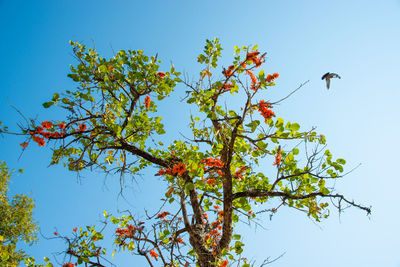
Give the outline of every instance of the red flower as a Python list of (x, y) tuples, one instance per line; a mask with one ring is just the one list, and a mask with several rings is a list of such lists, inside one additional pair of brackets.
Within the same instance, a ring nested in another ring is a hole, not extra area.
[(66, 126), (64, 122), (61, 123), (57, 126), (61, 129), (65, 129)]
[(56, 232), (52, 233), (55, 235), (58, 235), (58, 233)]
[(222, 168), (223, 166), (223, 164), (221, 160), (220, 159), (216, 159), (209, 157), (211, 158), (206, 158), (206, 159), (201, 161), (201, 163), (205, 163), (205, 165), (209, 167), (213, 167)]
[(36, 133), (38, 134), (42, 134), (43, 130), (43, 128), (39, 126), (38, 128), (37, 126)]
[(77, 227), (72, 229), (74, 230), (72, 231), (76, 232), (78, 228)]
[(210, 178), (212, 179), (208, 179), (206, 183), (212, 186), (216, 185), (215, 184), (214, 181), (215, 183), (215, 178)]
[(24, 150), (28, 145), (29, 143), (28, 142), (24, 142), (20, 144)]
[(59, 138), (63, 135), (61, 133), (56, 131), (57, 132), (51, 133), (49, 133), (51, 138)]
[(280, 148), (278, 148), (277, 153), (275, 156), (275, 160), (273, 164), (274, 165), (279, 165), (281, 162), (281, 152), (282, 152)]
[(45, 139), (48, 139), (52, 134), (49, 132), (43, 132), (42, 134)]
[(254, 91), (258, 90), (257, 89), (256, 87), (258, 83), (256, 78), (253, 72), (252, 72), (248, 70), (246, 70), (246, 74), (248, 74), (250, 76), (251, 80), (251, 89)]
[(279, 77), (279, 74), (277, 73), (273, 73), (275, 74), (270, 75), (272, 74), (268, 74), (266, 80), (266, 82), (270, 83), (274, 81), (275, 79)]
[(251, 61), (259, 55), (261, 53), (258, 51), (254, 51), (252, 52), (248, 52), (246, 56), (246, 59), (250, 61)]
[(235, 69), (234, 65), (230, 65), (232, 66), (229, 66), (227, 70), (224, 69), (222, 73), (223, 73), (223, 75), (227, 78), (229, 78), (233, 73), (234, 67)]
[(44, 121), (40, 124), (46, 129), (48, 129), (52, 128), (52, 123), (49, 121)]
[(186, 165), (182, 163), (177, 163), (179, 164), (175, 164), (173, 167), (172, 172), (174, 175), (179, 174), (179, 175), (183, 174), (186, 170)]
[(69, 262), (64, 264), (63, 263), (62, 267), (74, 267), (75, 265)]
[(157, 174), (160, 175), (165, 175), (167, 173), (166, 170), (160, 169)]
[(224, 260), (221, 264), (220, 267), (227, 267), (229, 262), (228, 260)]
[(230, 91), (233, 87), (233, 86), (234, 85), (230, 84), (223, 83), (222, 87), (219, 89), (222, 90), (224, 92)]
[(132, 238), (134, 235), (136, 230), (134, 226), (132, 225), (127, 225), (127, 227), (126, 229), (122, 229), (120, 228), (116, 229), (116, 234), (120, 237), (125, 237)]
[(166, 212), (162, 212), (156, 216), (158, 217), (156, 218), (163, 219), (166, 217), (166, 216), (170, 214), (168, 211), (164, 211)]
[(79, 130), (81, 132), (82, 132), (86, 130), (87, 128), (87, 127), (83, 122), (81, 125), (80, 123)]
[(182, 244), (183, 242), (182, 238), (178, 237), (179, 238), (175, 238), (175, 242)]
[(163, 72), (158, 72), (157, 75), (158, 77), (163, 78), (167, 75)]
[(32, 136), (32, 139), (40, 146), (44, 146), (45, 144), (45, 142), (43, 138), (36, 136)]
[(267, 102), (266, 102), (263, 100), (261, 100), (258, 105), (258, 109), (261, 114), (265, 119), (266, 120), (273, 117), (275, 115), (273, 111), (269, 109), (272, 106)]
[(150, 100), (151, 100), (150, 96), (146, 96), (144, 102), (145, 102), (145, 106), (147, 110), (150, 108)]
[(157, 261), (159, 255), (156, 253), (154, 249), (153, 248), (150, 252), (150, 256), (154, 258), (156, 258)]
[(223, 211), (219, 211), (218, 213), (219, 217), (223, 218), (223, 214), (224, 212)]
[(253, 52), (247, 53), (246, 60), (246, 61), (250, 61), (250, 62), (254, 63), (256, 68), (260, 67), (263, 62), (264, 55), (259, 58), (258, 59), (258, 55), (261, 53), (257, 51), (255, 51)]
[(240, 168), (235, 172), (234, 176), (242, 179), (243, 178), (242, 173), (244, 171), (248, 169), (248, 166), (244, 166)]

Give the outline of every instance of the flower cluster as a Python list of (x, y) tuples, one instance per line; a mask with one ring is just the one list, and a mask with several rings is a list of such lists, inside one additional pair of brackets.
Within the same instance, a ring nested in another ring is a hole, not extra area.
[(231, 76), (232, 76), (233, 72), (235, 68), (234, 65), (231, 65), (227, 68), (229, 69), (224, 69), (223, 72), (222, 72), (225, 77), (228, 78)]
[[(56, 125), (49, 121), (43, 121), (42, 123), (41, 121), (41, 126), (37, 126), (34, 130), (31, 130), (28, 132), (31, 136), (32, 140), (38, 144), (40, 146), (44, 146), (46, 142), (45, 143), (45, 139), (59, 139), (64, 137), (66, 133), (65, 128), (66, 130), (66, 126), (64, 122), (62, 122), (57, 125)], [(87, 128), (86, 123), (82, 123), (78, 125), (78, 129), (75, 130), (78, 132), (84, 132)], [(28, 144), (27, 142), (19, 144), (24, 148), (25, 148), (29, 145)], [(57, 127), (60, 131), (56, 131)]]
[[(219, 206), (214, 206), (218, 215), (217, 220), (211, 223), (209, 231), (204, 236), (204, 241), (211, 247), (215, 248), (217, 245), (217, 243), (222, 234), (221, 233), (222, 229), (223, 229), (222, 225), (223, 221), (223, 211), (219, 210)], [(203, 214), (206, 220), (208, 220), (208, 217), (206, 213)]]
[[(202, 163), (206, 165), (206, 167), (204, 167), (204, 171), (215, 171), (218, 175), (223, 176), (225, 173), (221, 170), (224, 166), (224, 163), (219, 159), (210, 157), (203, 160), (199, 163)], [(215, 185), (215, 179), (214, 177), (210, 177), (207, 182), (209, 184), (213, 186)], [(208, 169), (206, 168), (209, 167)]]
[(210, 185), (211, 186), (215, 186), (216, 185), (215, 181), (217, 180), (213, 177), (208, 179), (207, 179), (206, 183)]
[[(39, 126), (34, 130), (29, 132), (33, 141), (37, 143), (40, 147), (45, 145), (45, 141), (44, 139), (54, 138), (55, 139), (63, 137), (65, 133), (63, 132), (54, 131), (54, 127), (52, 123), (48, 121), (44, 121), (40, 124), (43, 126)], [(19, 144), (25, 149), (28, 144), (26, 143)], [(50, 130), (52, 131), (46, 131), (43, 129)]]
[(264, 57), (265, 55), (260, 56), (262, 57), (258, 57), (260, 53), (259, 51), (254, 51), (252, 52), (248, 52), (246, 56), (246, 61), (250, 61), (250, 62), (254, 63), (256, 68), (260, 67), (263, 62)]
[(271, 105), (263, 100), (261, 100), (258, 105), (258, 109), (260, 113), (265, 119), (266, 120), (275, 116), (274, 112), (270, 109), (271, 107)]
[(208, 167), (212, 167), (210, 168), (214, 167), (221, 168), (224, 166), (223, 162), (219, 159), (217, 159), (209, 157), (210, 158), (207, 158), (201, 161), (201, 163), (203, 163)]
[(249, 166), (244, 166), (240, 168), (234, 173), (234, 177), (236, 177), (242, 179), (243, 179), (243, 177), (242, 173), (249, 168), (247, 167)]
[(249, 70), (246, 70), (246, 75), (247, 73), (250, 77), (251, 81), (251, 85), (250, 89), (254, 91), (257, 91), (257, 85), (260, 83), (258, 83), (256, 78), (253, 72)]
[(182, 239), (183, 238), (177, 237), (173, 237), (173, 242), (176, 243), (183, 244), (184, 243)]
[(282, 152), (280, 148), (279, 147), (275, 156), (275, 160), (273, 164), (274, 165), (279, 165), (281, 163), (282, 157)]
[(172, 169), (170, 168), (163, 170), (165, 169), (161, 169), (158, 171), (158, 175), (167, 175), (165, 174), (172, 175), (182, 175), (186, 170), (186, 165), (183, 163), (180, 163), (173, 165)]
[(150, 107), (150, 100), (151, 100), (150, 96), (146, 96), (144, 101), (146, 109), (148, 110)]
[(222, 87), (219, 88), (219, 91), (223, 93), (230, 91), (233, 87), (233, 85), (231, 84), (224, 83), (223, 82)]
[(228, 260), (224, 260), (224, 262), (223, 260), (220, 266), (221, 267), (227, 267), (229, 262)]
[(29, 143), (28, 142), (24, 142), (20, 144), (24, 150), (28, 145)]
[(52, 124), (50, 121), (44, 121), (40, 124), (47, 130), (51, 128), (52, 128), (53, 125)]
[(76, 265), (74, 264), (69, 262), (64, 264), (63, 263), (62, 267), (73, 267)]
[(125, 229), (120, 228), (116, 229), (116, 233), (118, 236), (119, 237), (123, 237), (132, 238), (136, 231), (135, 227), (132, 225), (127, 225), (127, 228), (123, 228)]
[(157, 75), (158, 77), (163, 78), (167, 75), (163, 72), (158, 72)]
[(266, 82), (269, 83), (273, 82), (275, 79), (279, 77), (279, 74), (277, 73), (273, 73), (272, 75), (270, 74), (267, 75)]
[(157, 260), (159, 255), (156, 253), (154, 249), (153, 248), (150, 252), (150, 256), (156, 259)]
[(171, 213), (167, 211), (163, 211), (165, 212), (161, 212), (161, 213), (157, 215), (157, 218), (162, 219), (165, 221), (166, 221), (165, 217)]
[(79, 127), (78, 131), (81, 132), (85, 131), (87, 128), (86, 124), (83, 123), (79, 125)]

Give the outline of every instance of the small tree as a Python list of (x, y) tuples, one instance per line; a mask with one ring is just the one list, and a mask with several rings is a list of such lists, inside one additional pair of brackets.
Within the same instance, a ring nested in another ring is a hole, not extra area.
[(27, 258), (26, 253), (22, 250), (17, 250), (16, 246), (20, 240), (31, 244), (37, 239), (36, 234), (38, 228), (32, 217), (32, 211), (34, 207), (33, 201), (25, 195), (17, 194), (10, 199), (7, 193), (9, 184), (10, 183), (11, 173), (4, 162), (0, 160), (0, 240), (0, 266), (18, 266), (20, 262)]
[[(287, 206), (303, 212), (317, 221), (329, 215), (329, 199), (340, 212), (344, 205), (357, 207), (370, 214), (370, 209), (350, 201), (334, 191), (333, 185), (343, 174), (344, 159), (335, 159), (325, 145), (325, 137), (316, 133), (314, 129), (301, 132), (299, 123), (286, 122), (273, 112), (274, 105), (283, 100), (272, 102), (260, 98), (260, 93), (268, 92), (275, 84), (278, 74), (266, 74), (263, 70), (256, 72), (265, 61), (265, 56), (254, 47), (233, 48), (235, 55), (233, 64), (224, 69), (218, 78), (218, 62), (222, 49), (217, 39), (211, 41), (207, 40), (203, 53), (197, 59), (204, 67), (195, 83), (182, 79), (172, 66), (169, 72), (158, 70), (160, 61), (155, 57), (148, 57), (140, 50), (119, 51), (115, 56), (109, 59), (102, 58), (96, 51), (78, 43), (71, 42), (78, 64), (72, 67), (69, 75), (78, 85), (76, 89), (54, 94), (52, 100), (43, 104), (45, 108), (58, 104), (70, 111), (67, 117), (58, 121), (44, 121), (39, 124), (33, 120), (22, 132), (41, 147), (50, 142), (54, 144), (52, 164), (64, 163), (69, 170), (78, 172), (92, 168), (134, 175), (147, 168), (156, 168), (156, 175), (163, 177), (167, 183), (163, 205), (158, 208), (154, 216), (148, 216), (147, 221), (141, 221), (129, 212), (118, 219), (105, 213), (106, 220), (118, 225), (115, 234), (115, 241), (118, 246), (146, 258), (150, 266), (188, 266), (194, 262), (199, 266), (226, 266), (230, 264), (249, 266), (248, 262), (241, 256), (243, 244), (239, 233), (233, 229), (242, 220), (254, 220), (264, 212), (276, 213), (280, 207)], [(157, 104), (172, 93), (177, 83), (188, 87), (186, 102), (198, 108), (198, 115), (190, 117), (190, 126), (193, 136), (184, 140), (176, 140), (167, 146), (157, 139), (165, 133), (161, 117), (156, 116)], [(57, 235), (65, 240), (68, 247), (65, 252), (80, 263), (92, 264), (89, 266), (105, 266), (102, 259), (107, 251), (97, 243), (103, 238), (102, 231), (97, 231), (95, 227), (75, 229), (72, 237)], [(234, 108), (232, 99), (237, 99), (241, 106)]]

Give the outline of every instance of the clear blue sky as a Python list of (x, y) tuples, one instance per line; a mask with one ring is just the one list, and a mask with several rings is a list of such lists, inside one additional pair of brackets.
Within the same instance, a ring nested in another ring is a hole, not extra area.
[[(166, 68), (172, 61), (177, 69), (188, 73), (190, 78), (199, 74), (196, 57), (203, 48), (205, 39), (219, 37), (224, 47), (223, 62), (229, 65), (234, 45), (258, 44), (260, 49), (269, 53), (265, 71), (281, 73), (278, 84), (266, 98), (276, 100), (284, 96), (304, 81), (310, 80), (309, 84), (277, 108), (276, 113), (289, 120), (299, 122), (305, 130), (315, 125), (327, 138), (329, 147), (335, 156), (346, 158), (348, 169), (363, 164), (337, 184), (338, 191), (374, 209), (370, 218), (357, 209), (346, 210), (339, 219), (336, 213), (324, 222), (315, 224), (303, 214), (288, 209), (264, 221), (266, 229), (242, 227), (247, 236), (246, 256), (250, 259), (274, 258), (285, 252), (285, 256), (270, 266), (344, 267), (353, 266), (373, 267), (377, 266), (400, 267), (400, 226), (399, 200), (400, 176), (397, 172), (399, 147), (396, 137), (400, 129), (399, 125), (400, 21), (400, 1), (339, 0), (335, 1), (306, 0), (258, 1), (172, 1), (106, 1), (92, 0), (22, 1), (0, 0), (0, 23), (2, 60), (0, 66), (0, 121), (15, 129), (15, 124), (22, 119), (10, 106), (10, 102), (29, 117), (36, 117), (41, 120), (58, 118), (64, 112), (53, 109), (51, 113), (40, 106), (55, 92), (73, 88), (73, 83), (66, 77), (70, 64), (74, 63), (68, 40), (80, 41), (91, 47), (93, 42), (100, 53), (109, 56), (119, 49), (144, 49), (149, 56), (158, 53)], [(36, 202), (35, 216), (43, 235), (48, 236), (55, 230), (68, 234), (73, 227), (97, 223), (103, 210), (115, 211), (127, 207), (143, 215), (143, 203), (156, 204), (157, 194), (163, 189), (154, 187), (158, 179), (150, 172), (139, 178), (126, 193), (126, 200), (118, 196), (118, 177), (105, 177), (100, 173), (84, 173), (84, 179), (77, 181), (76, 176), (60, 166), (49, 167), (50, 151), (31, 145), (19, 160), (21, 138), (8, 136), (0, 139), (0, 159), (7, 161), (10, 167), (25, 169), (25, 173), (14, 177), (10, 192), (30, 194)], [(41, 236), (38, 244), (28, 248), (28, 252), (39, 259), (64, 249), (58, 241), (46, 241)], [(185, 131), (186, 124), (181, 122), (185, 113), (174, 106), (165, 116), (170, 129)], [(140, 266), (142, 261), (123, 253), (115, 259), (117, 266)], [(342, 79), (332, 81), (331, 90), (327, 91), (321, 77), (327, 71), (340, 73)], [(153, 191), (154, 199), (149, 197), (148, 189)]]

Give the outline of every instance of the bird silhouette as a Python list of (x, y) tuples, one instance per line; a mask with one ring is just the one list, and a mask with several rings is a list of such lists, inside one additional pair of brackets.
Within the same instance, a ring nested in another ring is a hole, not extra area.
[(338, 74), (334, 73), (327, 72), (327, 73), (323, 75), (321, 79), (323, 80), (324, 78), (326, 81), (326, 85), (328, 90), (330, 87), (330, 79), (333, 78), (337, 78), (341, 79), (341, 78)]

